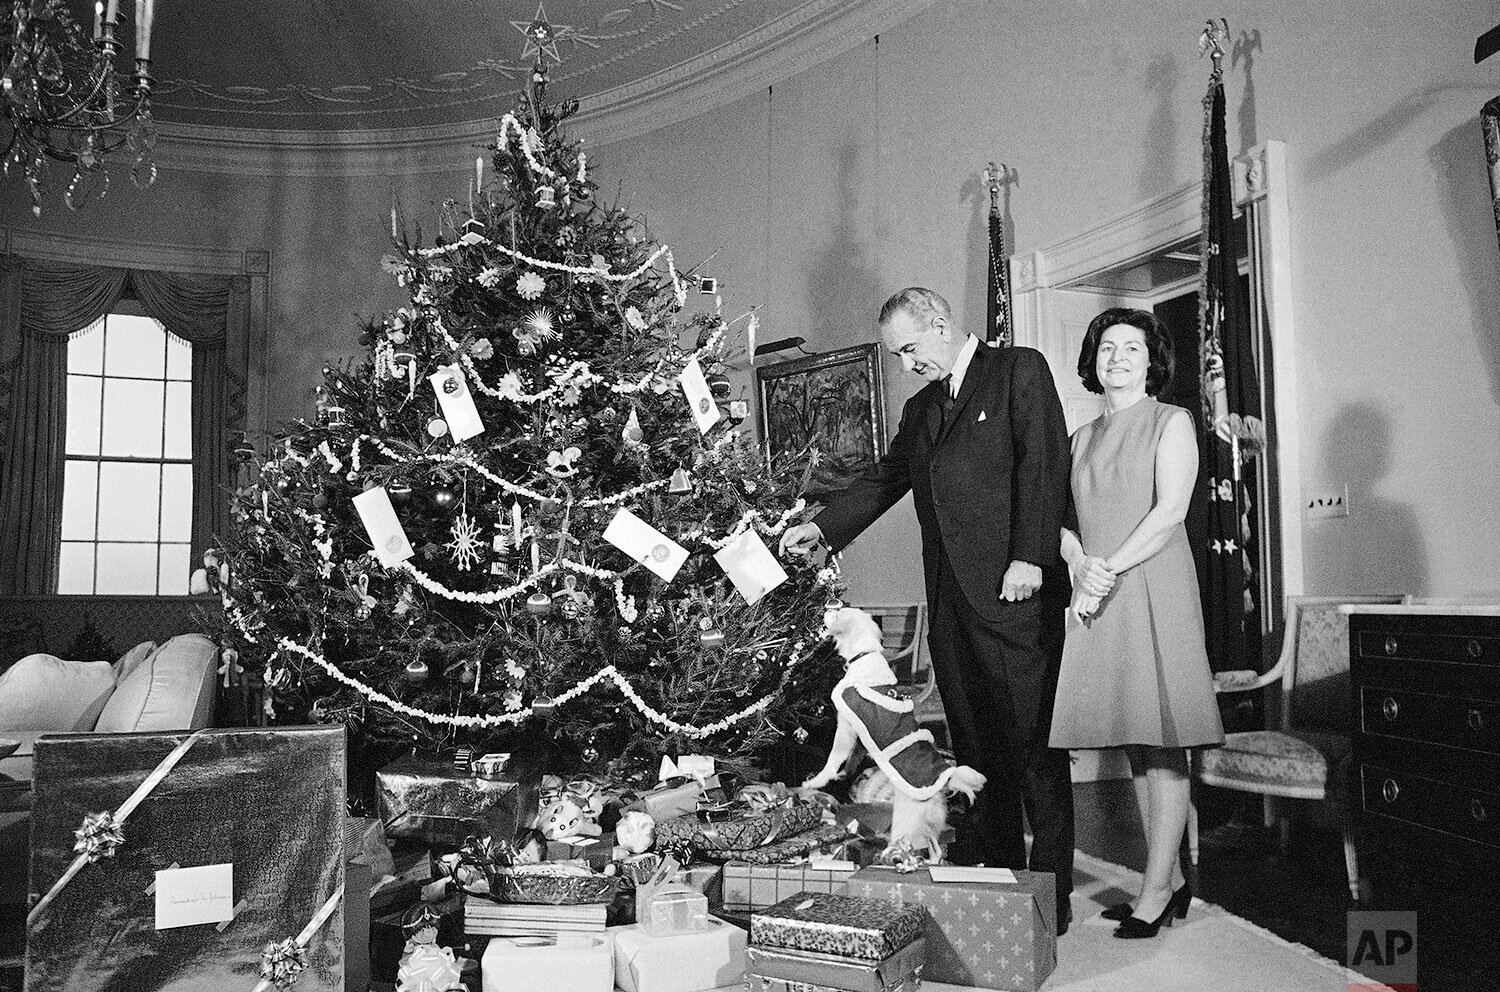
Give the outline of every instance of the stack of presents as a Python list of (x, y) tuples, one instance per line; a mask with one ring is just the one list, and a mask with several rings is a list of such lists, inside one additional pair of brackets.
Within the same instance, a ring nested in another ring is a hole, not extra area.
[(952, 868), (906, 860), (898, 866), (876, 863), (883, 846), (825, 794), (758, 783), (741, 786), (700, 756), (665, 759), (657, 782), (628, 785), (585, 776), (562, 779), (500, 755), (459, 754), (447, 763), (405, 757), (377, 773), (378, 817), (347, 816), (343, 730), (335, 727), (47, 737), (37, 745), (26, 972), (27, 992), (120, 989), (364, 990), (502, 992), (683, 992), (727, 988), (764, 992), (909, 992), (925, 981), (1024, 992), (1039, 989), (1055, 965), (1055, 907), (1051, 875)]

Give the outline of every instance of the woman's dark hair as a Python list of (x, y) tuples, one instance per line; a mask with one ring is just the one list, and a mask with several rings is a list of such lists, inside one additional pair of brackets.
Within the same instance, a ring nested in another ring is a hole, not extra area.
[(1084, 386), (1090, 392), (1102, 394), (1104, 390), (1096, 372), (1096, 359), (1100, 340), (1104, 332), (1111, 327), (1122, 324), (1136, 327), (1143, 332), (1148, 351), (1149, 363), (1146, 377), (1145, 390), (1148, 395), (1156, 395), (1171, 382), (1175, 365), (1173, 339), (1166, 325), (1151, 312), (1128, 308), (1110, 308), (1099, 314), (1090, 324), (1085, 334), (1079, 356), (1077, 369)]

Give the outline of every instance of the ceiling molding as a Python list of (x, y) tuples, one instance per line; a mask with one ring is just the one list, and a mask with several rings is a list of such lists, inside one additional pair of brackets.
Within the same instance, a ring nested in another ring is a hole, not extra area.
[[(811, 0), (753, 32), (638, 81), (582, 99), (580, 112), (569, 122), (569, 134), (596, 146), (632, 138), (716, 110), (846, 52), (930, 7), (935, 0)], [(476, 147), (494, 139), (495, 119), (454, 124), (377, 130), (279, 130), (158, 123), (157, 166), (163, 170), (247, 176), (315, 177), (361, 177), (465, 172)]]

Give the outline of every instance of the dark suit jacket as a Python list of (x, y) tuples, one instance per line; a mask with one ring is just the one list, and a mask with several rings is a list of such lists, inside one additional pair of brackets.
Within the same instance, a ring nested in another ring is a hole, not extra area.
[(941, 436), (937, 427), (948, 386), (943, 382), (931, 383), (906, 402), (897, 433), (886, 455), (833, 500), (815, 519), (831, 549), (840, 550), (911, 490), (922, 536), (928, 602), (935, 602), (939, 550), (945, 551), (961, 588), (977, 613), (988, 620), (1001, 620), (998, 591), (1007, 567), (1014, 560), (1027, 561), (1055, 574), (1070, 474), (1069, 445), (1062, 408), (1048, 366), (1039, 352), (1025, 347), (994, 349), (977, 347)]

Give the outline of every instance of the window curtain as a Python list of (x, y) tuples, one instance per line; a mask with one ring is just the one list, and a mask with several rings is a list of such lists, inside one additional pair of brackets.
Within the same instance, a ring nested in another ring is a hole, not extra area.
[(11, 256), (0, 257), (0, 446), (0, 466), (0, 595), (54, 593), (61, 537), (62, 491), (65, 452), (67, 343), (69, 335), (100, 318), (131, 288), (147, 312), (193, 346), (192, 418), (193, 506), (192, 542), (195, 559), (227, 526), (230, 433), (244, 430), (249, 341), (249, 286), (247, 277), (174, 273), (57, 263)]

